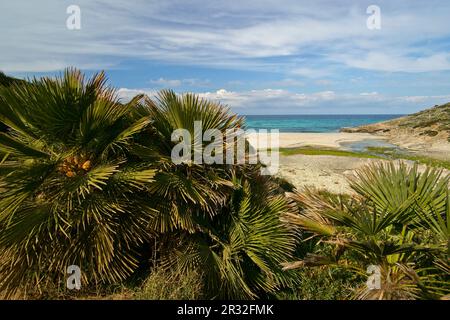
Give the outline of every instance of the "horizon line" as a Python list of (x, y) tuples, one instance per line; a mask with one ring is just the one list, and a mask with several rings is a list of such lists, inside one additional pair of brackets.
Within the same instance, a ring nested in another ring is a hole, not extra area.
[(297, 116), (295, 115), (304, 116), (310, 116), (312, 115), (317, 116), (330, 115), (343, 116), (347, 116), (352, 115), (350, 116), (359, 115), (364, 116), (373, 115), (388, 116), (386, 115), (392, 116), (390, 115), (394, 116), (398, 115), (401, 116), (408, 115), (408, 113), (397, 114), (385, 113), (362, 114), (352, 114), (354, 113), (339, 114), (329, 113), (331, 114), (326, 113), (320, 114), (245, 114), (235, 113), (242, 116)]

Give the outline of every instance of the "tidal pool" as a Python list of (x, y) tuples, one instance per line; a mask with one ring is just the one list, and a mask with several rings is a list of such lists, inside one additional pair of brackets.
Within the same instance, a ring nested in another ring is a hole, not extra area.
[[(407, 153), (405, 150), (396, 145), (383, 140), (364, 139), (359, 141), (349, 142), (344, 142), (340, 143), (343, 150), (355, 152), (361, 152), (370, 153), (378, 155), (382, 155), (386, 156), (386, 153)], [(380, 152), (377, 152), (376, 148), (379, 148)]]

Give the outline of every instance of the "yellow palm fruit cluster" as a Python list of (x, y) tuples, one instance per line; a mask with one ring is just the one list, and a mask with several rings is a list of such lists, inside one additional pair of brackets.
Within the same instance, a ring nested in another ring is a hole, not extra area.
[(91, 158), (84, 154), (79, 155), (70, 156), (64, 159), (63, 163), (59, 166), (58, 171), (68, 177), (74, 177), (78, 175), (82, 175), (89, 171), (92, 167), (92, 163)]

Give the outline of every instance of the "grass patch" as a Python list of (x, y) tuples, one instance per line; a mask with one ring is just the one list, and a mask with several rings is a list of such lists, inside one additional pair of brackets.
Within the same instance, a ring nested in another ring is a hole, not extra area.
[(347, 157), (380, 159), (391, 160), (409, 160), (432, 167), (442, 168), (450, 170), (450, 161), (442, 160), (400, 151), (394, 148), (384, 147), (368, 147), (366, 152), (357, 152), (333, 149), (321, 149), (313, 147), (299, 147), (297, 148), (280, 148), (279, 150), (280, 154), (285, 156), (298, 155), (323, 155)]
[(410, 160), (433, 167), (443, 168), (446, 169), (450, 170), (450, 161), (440, 160), (422, 156), (410, 156), (406, 158), (409, 160)]
[(355, 275), (348, 271), (330, 267), (317, 267), (315, 268), (303, 268), (296, 270), (299, 276), (300, 284), (294, 287), (285, 289), (279, 292), (276, 297), (281, 300), (348, 300), (353, 296), (355, 288), (363, 282), (355, 276)]
[(388, 157), (390, 159), (401, 159), (413, 161), (422, 164), (429, 165), (427, 166), (442, 168), (450, 170), (450, 161), (442, 160), (428, 157), (420, 155), (410, 154), (404, 152), (400, 152), (394, 148), (380, 147), (368, 147), (367, 150), (374, 153)]
[(367, 158), (383, 158), (373, 154), (348, 151), (343, 150), (331, 149), (323, 149), (303, 147), (298, 148), (280, 148), (279, 150), (281, 154), (286, 156), (302, 154), (303, 155), (318, 155), (341, 156), (346, 157)]
[(168, 270), (161, 268), (153, 270), (144, 283), (141, 290), (135, 294), (134, 298), (140, 300), (196, 300), (202, 298), (203, 286), (202, 278), (199, 273), (191, 271), (184, 274), (179, 273), (173, 270)]

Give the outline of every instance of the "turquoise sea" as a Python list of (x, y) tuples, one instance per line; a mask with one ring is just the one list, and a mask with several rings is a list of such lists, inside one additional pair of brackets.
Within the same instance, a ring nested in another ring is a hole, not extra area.
[(378, 114), (376, 115), (246, 115), (246, 124), (248, 129), (279, 129), (280, 132), (338, 132), (340, 128), (357, 126), (379, 122), (401, 117), (403, 115), (382, 115)]

